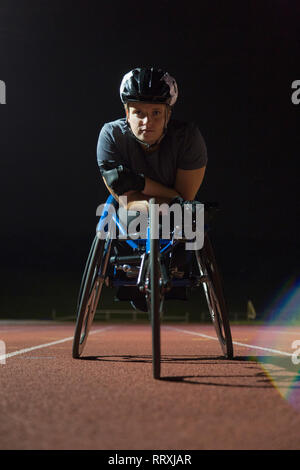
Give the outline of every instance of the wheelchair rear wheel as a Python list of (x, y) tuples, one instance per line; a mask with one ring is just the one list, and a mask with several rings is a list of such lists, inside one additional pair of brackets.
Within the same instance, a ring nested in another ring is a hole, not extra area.
[(77, 311), (77, 318), (73, 343), (73, 348), (72, 352), (73, 358), (79, 358), (82, 353), (85, 346), (91, 325), (93, 321), (99, 300), (103, 284), (110, 252), (111, 240), (103, 240), (96, 237), (93, 242), (84, 272), (79, 293)]
[(154, 238), (154, 205), (155, 201), (153, 198), (150, 202), (149, 216), (150, 214), (150, 253), (149, 257), (150, 285), (150, 307), (152, 330), (152, 352), (153, 376), (156, 380), (160, 378), (160, 365), (161, 359), (160, 336), (160, 291), (159, 280), (160, 276), (159, 257), (159, 239)]
[(199, 269), (201, 275), (206, 277), (207, 281), (203, 281), (203, 286), (211, 318), (215, 328), (220, 345), (225, 357), (229, 359), (233, 359), (233, 348), (232, 339), (228, 315), (227, 307), (224, 295), (221, 278), (216, 261), (211, 243), (207, 234), (205, 234), (204, 245), (202, 249), (196, 254)]
[(90, 263), (92, 255), (93, 255), (95, 243), (97, 242), (97, 237), (96, 235), (92, 243), (88, 257), (86, 263), (83, 275), (81, 281), (78, 297), (77, 304), (77, 310), (80, 304), (82, 293), (84, 286), (86, 278)]

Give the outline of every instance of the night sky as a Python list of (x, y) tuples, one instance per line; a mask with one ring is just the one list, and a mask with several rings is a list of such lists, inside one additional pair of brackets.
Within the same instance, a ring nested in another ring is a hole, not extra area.
[(292, 82), (300, 78), (300, 9), (297, 0), (249, 1), (132, 1), (0, 0), (0, 79), (6, 83), (6, 104), (0, 107), (1, 199), (1, 294), (0, 317), (38, 313), (46, 317), (54, 306), (61, 313), (72, 312), (83, 267), (96, 226), (96, 208), (108, 195), (99, 175), (96, 159), (96, 147), (99, 131), (104, 123), (124, 116), (119, 94), (120, 81), (125, 73), (136, 66), (150, 65), (162, 67), (177, 79), (179, 96), (174, 113), (174, 118), (196, 122), (207, 144), (209, 158), (205, 179), (198, 196), (202, 201), (219, 201), (221, 210), (214, 223), (213, 237), (229, 298), (235, 308), (243, 310), (249, 297), (262, 311), (286, 283), (293, 284), (299, 274), (299, 163), (300, 151), (299, 124), (300, 106), (292, 103)]

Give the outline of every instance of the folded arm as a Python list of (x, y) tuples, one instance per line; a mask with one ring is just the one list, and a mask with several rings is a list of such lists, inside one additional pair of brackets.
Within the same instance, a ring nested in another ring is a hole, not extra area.
[[(105, 184), (108, 190), (118, 202), (129, 210), (148, 211), (148, 201), (154, 196), (159, 204), (166, 203), (170, 203), (177, 195), (187, 200), (193, 200), (197, 193), (203, 180), (205, 172), (205, 167), (193, 170), (189, 170), (177, 169), (176, 178), (174, 188), (167, 187), (160, 183), (142, 175), (136, 175), (125, 167), (120, 166), (117, 168), (110, 167), (106, 161), (100, 169)], [(127, 200), (122, 196), (126, 196)]]

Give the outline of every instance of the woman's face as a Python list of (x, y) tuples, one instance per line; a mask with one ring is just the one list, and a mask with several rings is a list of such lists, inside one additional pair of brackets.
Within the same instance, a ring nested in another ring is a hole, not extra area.
[(159, 104), (135, 102), (128, 103), (127, 112), (127, 119), (133, 133), (138, 139), (150, 145), (154, 144), (162, 136), (165, 126), (168, 122), (171, 114), (169, 108), (164, 104)]

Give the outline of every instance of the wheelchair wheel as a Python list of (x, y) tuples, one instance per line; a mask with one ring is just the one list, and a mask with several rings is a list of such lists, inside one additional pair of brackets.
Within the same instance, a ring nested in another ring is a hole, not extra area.
[(160, 275), (159, 258), (159, 239), (154, 239), (154, 205), (155, 201), (153, 198), (150, 202), (149, 210), (150, 220), (150, 251), (149, 260), (150, 282), (150, 309), (152, 329), (152, 352), (153, 376), (156, 380), (160, 378), (160, 365), (161, 359), (160, 336), (160, 294), (159, 279)]
[(218, 339), (225, 357), (229, 359), (233, 359), (233, 348), (232, 339), (228, 315), (227, 307), (223, 291), (221, 278), (216, 261), (211, 243), (207, 234), (205, 234), (204, 245), (201, 250), (197, 252), (197, 258), (199, 270), (201, 275), (206, 276), (207, 280), (203, 281), (203, 286), (210, 314), (213, 324), (214, 324)]
[(96, 235), (92, 243), (88, 257), (86, 263), (83, 275), (81, 281), (80, 287), (78, 295), (77, 306), (77, 310), (80, 304), (81, 298), (81, 297), (87, 274), (90, 263), (91, 258), (93, 253), (95, 244), (97, 241), (97, 237)]
[(93, 242), (84, 272), (79, 293), (77, 311), (77, 318), (73, 343), (73, 350), (72, 352), (73, 358), (79, 358), (83, 351), (87, 340), (89, 331), (97, 308), (103, 284), (109, 258), (111, 243), (110, 239), (105, 240), (99, 239), (96, 237)]

